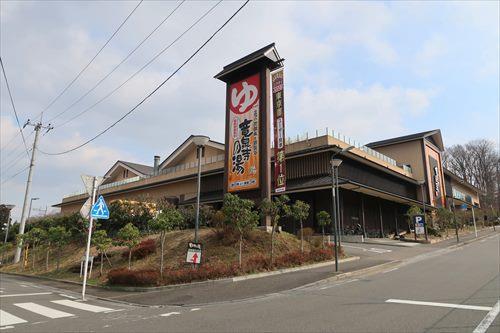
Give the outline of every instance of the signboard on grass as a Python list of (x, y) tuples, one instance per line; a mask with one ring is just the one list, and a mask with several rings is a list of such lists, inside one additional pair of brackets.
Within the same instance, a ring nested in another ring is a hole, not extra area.
[(188, 242), (188, 248), (187, 252), (186, 261), (187, 263), (198, 264), (201, 262), (202, 254), (202, 247), (201, 243), (194, 243), (190, 242), (189, 244)]

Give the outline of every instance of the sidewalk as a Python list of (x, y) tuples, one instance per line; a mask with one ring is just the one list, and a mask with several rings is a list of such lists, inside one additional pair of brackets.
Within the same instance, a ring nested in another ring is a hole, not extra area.
[[(100, 298), (146, 306), (176, 305), (180, 306), (191, 305), (199, 305), (211, 303), (228, 302), (259, 297), (296, 288), (333, 277), (337, 275), (334, 271), (334, 264), (323, 267), (234, 282), (229, 279), (181, 286), (170, 289), (164, 289), (141, 292), (137, 292), (110, 290), (88, 286), (87, 294)], [(404, 260), (420, 254), (428, 253), (457, 244), (455, 239), (449, 239), (435, 244), (428, 244), (415, 248), (401, 248), (399, 255), (393, 252), (389, 255), (371, 256), (361, 256), (361, 259), (339, 264), (339, 273), (349, 273), (399, 260)], [(55, 281), (43, 280), (35, 277), (17, 276), (18, 280), (39, 284), (59, 289), (68, 290), (77, 293), (81, 293), (81, 285)], [(460, 237), (460, 245), (475, 240), (474, 234)], [(493, 229), (480, 231), (478, 238), (494, 235)]]

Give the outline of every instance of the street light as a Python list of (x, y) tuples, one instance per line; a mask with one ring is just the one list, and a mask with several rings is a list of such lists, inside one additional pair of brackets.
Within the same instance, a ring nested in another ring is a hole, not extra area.
[(333, 209), (332, 220), (332, 226), (334, 237), (334, 244), (335, 266), (335, 271), (338, 272), (338, 247), (340, 243), (339, 227), (338, 227), (337, 223), (340, 219), (340, 213), (338, 185), (338, 169), (342, 162), (342, 159), (334, 159), (337, 155), (355, 148), (354, 146), (349, 146), (338, 151), (332, 155), (330, 162), (331, 166), (332, 186), (332, 205)]
[(197, 193), (196, 210), (195, 233), (194, 243), (198, 243), (199, 213), (200, 215), (200, 202), (201, 180), (201, 163), (202, 151), (205, 145), (209, 142), (210, 138), (206, 136), (193, 136), (193, 142), (197, 148), (198, 165), (197, 186)]
[(28, 214), (27, 221), (29, 221), (31, 213), (32, 207), (32, 203), (34, 200), (38, 200), (41, 199), (37, 197), (35, 198), (31, 198), (30, 203)]
[[(423, 181), (419, 181), (419, 183), (421, 186), (422, 201), (424, 220), (424, 232), (426, 242), (428, 240), (427, 229), (426, 212), (425, 199), (424, 194), (424, 190), (425, 180), (421, 180)], [(416, 238), (416, 227), (415, 229), (415, 240)]]

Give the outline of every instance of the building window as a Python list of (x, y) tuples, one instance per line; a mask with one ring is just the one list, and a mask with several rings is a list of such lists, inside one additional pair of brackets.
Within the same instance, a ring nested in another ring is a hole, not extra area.
[(128, 169), (124, 169), (123, 172), (123, 178), (127, 178), (128, 176), (128, 172), (129, 170)]
[[(201, 150), (201, 157), (204, 158), (205, 156), (205, 147), (203, 146)], [(198, 150), (196, 150), (196, 159), (198, 159)]]

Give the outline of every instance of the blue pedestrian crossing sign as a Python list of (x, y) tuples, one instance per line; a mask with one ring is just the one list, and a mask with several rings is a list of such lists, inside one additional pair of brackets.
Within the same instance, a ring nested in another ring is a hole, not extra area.
[(106, 204), (102, 195), (100, 195), (97, 201), (93, 206), (91, 210), (91, 217), (99, 219), (109, 219), (109, 210)]

